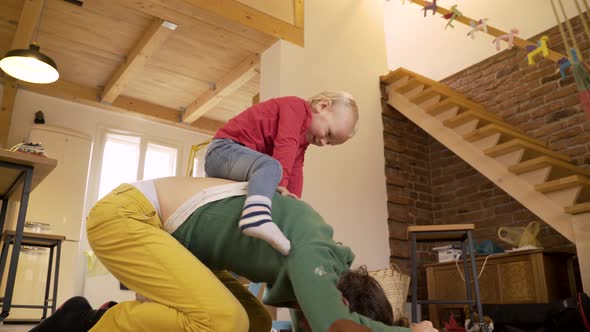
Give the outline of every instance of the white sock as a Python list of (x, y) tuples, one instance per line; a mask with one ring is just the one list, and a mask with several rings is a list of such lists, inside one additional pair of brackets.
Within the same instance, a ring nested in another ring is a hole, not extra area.
[(264, 196), (258, 195), (248, 196), (245, 202), (241, 218), (239, 222), (239, 226), (242, 232), (249, 236), (260, 239), (265, 241), (282, 254), (286, 256), (290, 250), (290, 242), (285, 236), (275, 223), (272, 222), (271, 209), (271, 200)]

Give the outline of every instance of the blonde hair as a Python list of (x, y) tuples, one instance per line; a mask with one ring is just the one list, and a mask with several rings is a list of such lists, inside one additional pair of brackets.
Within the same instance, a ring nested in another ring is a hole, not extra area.
[(354, 123), (354, 127), (350, 136), (351, 137), (355, 135), (358, 130), (359, 126), (359, 121), (358, 106), (353, 96), (347, 92), (339, 91), (324, 91), (311, 97), (308, 101), (313, 108), (318, 103), (324, 100), (329, 100), (333, 104), (339, 104), (345, 106), (352, 114)]

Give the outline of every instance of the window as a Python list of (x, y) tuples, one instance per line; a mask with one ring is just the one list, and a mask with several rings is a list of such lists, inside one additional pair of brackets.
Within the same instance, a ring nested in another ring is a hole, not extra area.
[(140, 136), (108, 131), (104, 137), (104, 144), (100, 174), (98, 197), (100, 199), (121, 183), (127, 183), (136, 181), (176, 175), (178, 155), (178, 148), (163, 144), (154, 142), (144, 137)]
[(143, 179), (145, 180), (174, 175), (176, 174), (177, 149), (157, 144), (148, 143), (144, 166), (144, 174)]

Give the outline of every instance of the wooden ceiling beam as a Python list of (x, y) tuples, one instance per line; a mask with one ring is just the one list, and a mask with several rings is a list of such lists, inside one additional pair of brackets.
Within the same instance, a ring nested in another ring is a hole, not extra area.
[(32, 38), (40, 17), (43, 6), (44, 0), (25, 0), (23, 6), (16, 31), (12, 42), (11, 49), (28, 49)]
[(207, 0), (183, 0), (201, 9), (231, 21), (237, 22), (261, 32), (278, 38), (286, 40), (300, 46), (304, 46), (304, 38), (303, 29), (283, 21), (275, 17), (259, 11), (240, 2), (235, 0), (219, 0), (215, 1)]
[(215, 84), (215, 88), (209, 90), (202, 94), (186, 108), (182, 115), (182, 121), (186, 123), (193, 123), (213, 108), (229, 95), (237, 90), (256, 75), (260, 62), (260, 54), (255, 54), (249, 57), (231, 72)]
[(17, 86), (15, 80), (9, 79), (4, 82), (4, 87), (2, 93), (2, 101), (0, 111), (0, 148), (8, 149), (9, 147), (7, 144), (13, 110), (14, 103), (16, 98), (17, 90)]
[[(119, 96), (112, 105), (104, 104), (98, 100), (101, 90), (96, 88), (84, 87), (61, 79), (56, 82), (49, 84), (36, 84), (18, 81), (18, 87), (34, 92), (49, 96), (58, 98), (119, 113), (127, 114), (180, 128), (196, 131), (204, 134), (213, 135), (223, 124), (222, 122), (206, 119), (193, 125), (189, 125), (181, 122), (181, 112), (177, 110), (126, 96)], [(2, 75), (0, 79), (5, 85), (10, 79)]]
[(123, 90), (129, 81), (140, 72), (154, 52), (159, 49), (176, 28), (177, 25), (159, 18), (156, 18), (148, 28), (127, 56), (125, 61), (117, 70), (107, 83), (101, 95), (101, 102), (113, 103)]
[[(204, 29), (209, 30), (213, 30), (214, 36), (220, 40), (228, 40), (228, 35), (231, 35), (232, 46), (237, 47), (253, 52), (261, 53), (276, 42), (278, 38), (261, 32), (233, 21), (229, 21), (223, 18), (205, 11), (182, 0), (118, 0), (117, 4), (136, 11), (176, 23), (184, 29), (188, 27), (196, 31)], [(90, 8), (92, 1), (84, 6)]]

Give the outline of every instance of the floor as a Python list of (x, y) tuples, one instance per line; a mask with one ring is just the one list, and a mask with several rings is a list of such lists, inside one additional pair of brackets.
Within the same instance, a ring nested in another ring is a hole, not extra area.
[(23, 325), (9, 324), (5, 324), (7, 325), (0, 326), (0, 332), (20, 332), (29, 331), (35, 325)]

